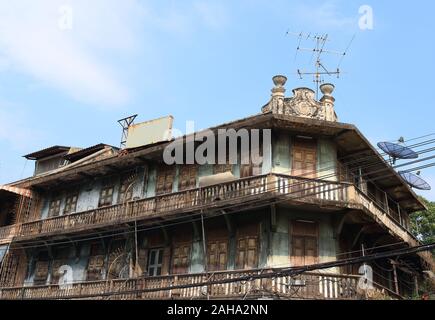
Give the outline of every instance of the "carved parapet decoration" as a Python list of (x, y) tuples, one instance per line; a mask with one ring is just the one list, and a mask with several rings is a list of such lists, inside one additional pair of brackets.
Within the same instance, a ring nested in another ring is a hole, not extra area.
[(293, 90), (293, 97), (289, 98), (285, 98), (285, 90), (284, 86), (287, 80), (285, 76), (274, 76), (273, 81), (275, 86), (272, 90), (272, 97), (269, 103), (262, 108), (262, 112), (266, 113), (270, 112), (280, 114), (330, 121), (337, 121), (334, 109), (334, 99), (331, 94), (334, 88), (334, 86), (330, 84), (323, 84), (320, 89), (324, 95), (319, 102), (315, 98), (315, 92), (311, 89), (302, 87)]

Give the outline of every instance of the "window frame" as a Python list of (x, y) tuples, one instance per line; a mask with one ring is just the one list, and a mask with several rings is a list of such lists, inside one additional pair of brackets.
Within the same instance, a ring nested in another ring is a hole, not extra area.
[[(100, 193), (98, 205), (99, 208), (103, 207), (107, 207), (113, 205), (114, 187), (114, 185), (107, 185), (109, 186), (104, 186), (100, 191)], [(102, 194), (108, 191), (108, 190), (112, 190), (111, 191), (110, 195), (105, 194), (105, 195)], [(110, 198), (110, 204), (109, 201), (109, 196)]]
[[(148, 276), (153, 277), (161, 276), (162, 274), (163, 268), (164, 248), (162, 247), (158, 247), (160, 248), (155, 248), (149, 249), (148, 256), (148, 261), (147, 270)], [(153, 262), (152, 255), (154, 252), (154, 260)]]
[[(48, 213), (48, 217), (58, 217), (60, 214), (62, 202), (62, 198), (60, 197), (55, 197), (50, 201), (49, 206)], [(54, 204), (57, 203), (56, 205)]]
[[(67, 196), (65, 200), (64, 214), (71, 214), (76, 212), (77, 208), (79, 194), (76, 192), (77, 193), (72, 193)], [(71, 203), (69, 203), (69, 200), (71, 200)], [(75, 197), (75, 201), (74, 199)]]

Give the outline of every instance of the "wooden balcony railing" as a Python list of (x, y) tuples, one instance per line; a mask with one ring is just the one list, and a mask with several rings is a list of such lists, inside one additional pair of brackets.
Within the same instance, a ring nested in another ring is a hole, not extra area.
[(372, 211), (377, 215), (383, 215), (387, 214), (387, 218), (394, 224), (409, 233), (404, 226), (381, 207), (372, 201), (359, 189), (349, 182), (339, 182), (290, 176), (281, 174), (270, 174), (241, 179), (204, 188), (197, 188), (159, 196), (132, 201), (127, 203), (110, 206), (73, 214), (29, 222), (0, 229), (0, 240), (5, 239), (11, 240), (12, 236), (17, 240), (68, 232), (76, 232), (143, 219), (161, 217), (178, 212), (204, 209), (244, 202), (266, 194), (272, 197), (278, 196), (285, 197), (295, 201), (322, 203), (328, 201), (337, 202), (343, 206), (354, 204), (359, 204)]
[[(229, 298), (252, 298), (264, 296), (292, 299), (364, 299), (368, 297), (386, 297), (399, 298), (386, 289), (377, 286), (371, 291), (377, 293), (376, 295), (361, 291), (358, 287), (359, 276), (315, 273), (305, 273), (296, 277), (284, 276), (269, 278), (246, 280), (246, 277), (275, 271), (272, 268), (268, 270), (232, 271), (217, 272), (213, 274), (199, 274), (138, 278), (134, 279), (76, 283), (62, 286), (55, 285), (31, 287), (9, 288), (0, 289), (0, 299), (5, 300), (32, 299), (48, 299), (52, 300), (65, 299), (113, 299), (117, 300), (128, 299), (204, 299), (208, 297), (212, 299)], [(243, 277), (243, 281), (237, 279)]]
[(11, 225), (9, 226), (0, 227), (0, 244), (6, 243), (11, 241), (14, 236), (15, 236), (18, 225)]
[(188, 209), (200, 209), (200, 208), (223, 203), (226, 201), (237, 200), (242, 200), (248, 197), (259, 195), (267, 192), (267, 176), (258, 176), (245, 179), (241, 179), (231, 182), (212, 186), (205, 188), (198, 188), (129, 202), (125, 204), (120, 204), (78, 213), (51, 218), (25, 223), (21, 225), (16, 235), (17, 238), (31, 236), (48, 234), (73, 230), (78, 230), (97, 227), (102, 225), (119, 223), (142, 218), (161, 216), (177, 211)]

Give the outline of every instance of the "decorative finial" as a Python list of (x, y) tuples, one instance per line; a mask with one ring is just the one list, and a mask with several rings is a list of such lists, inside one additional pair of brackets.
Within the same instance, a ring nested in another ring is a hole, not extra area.
[(329, 83), (325, 83), (320, 86), (320, 89), (323, 95), (326, 96), (330, 97), (332, 94), (335, 88), (335, 86), (333, 84)]
[(282, 75), (277, 75), (273, 77), (273, 81), (275, 85), (275, 87), (280, 88), (284, 87), (287, 81), (287, 77), (286, 77)]

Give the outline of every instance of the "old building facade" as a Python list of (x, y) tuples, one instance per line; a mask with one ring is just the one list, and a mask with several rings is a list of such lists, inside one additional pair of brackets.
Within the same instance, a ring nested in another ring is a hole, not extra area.
[[(220, 129), (260, 129), (261, 163), (240, 161), (248, 156), (238, 147), (237, 163), (211, 164), (164, 164), (163, 151), (174, 141), (184, 144), (189, 136), (123, 150), (103, 144), (84, 149), (56, 146), (27, 155), (28, 159), (35, 161), (35, 173), (32, 177), (0, 187), (0, 299), (187, 299), (264, 297), (325, 299), (398, 298), (412, 294), (424, 270), (434, 269), (431, 253), (421, 252), (399, 259), (380, 259), (366, 265), (372, 270), (373, 280), (371, 288), (360, 288), (360, 265), (337, 266), (298, 274), (260, 277), (265, 274), (273, 274), (284, 268), (305, 266), (337, 261), (394, 248), (412, 247), (420, 244), (410, 232), (409, 215), (425, 208), (415, 194), (358, 130), (355, 126), (338, 122), (334, 108), (333, 85), (322, 85), (323, 97), (317, 102), (314, 92), (307, 88), (294, 89), (292, 98), (285, 97), (285, 76), (275, 76), (271, 99), (259, 114), (209, 129), (217, 136)], [(270, 148), (266, 147), (265, 130), (271, 131)]]

